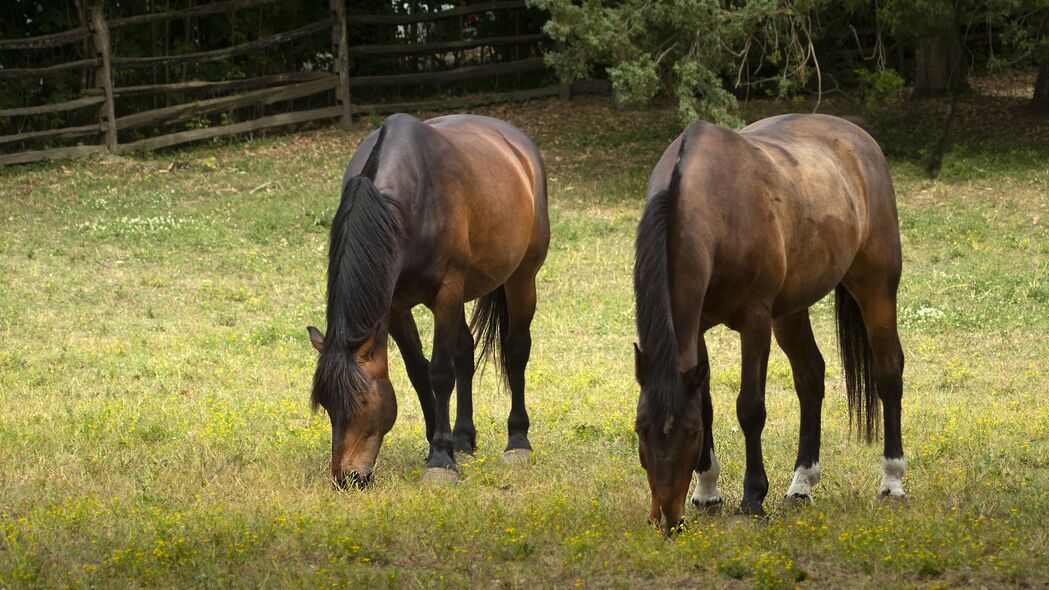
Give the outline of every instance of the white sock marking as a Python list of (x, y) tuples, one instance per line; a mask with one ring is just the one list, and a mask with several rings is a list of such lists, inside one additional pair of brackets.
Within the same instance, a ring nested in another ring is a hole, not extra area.
[(716, 504), (722, 502), (717, 487), (717, 482), (720, 472), (720, 465), (712, 449), (710, 452), (711, 463), (710, 468), (702, 472), (697, 472), (696, 477), (696, 487), (692, 499), (693, 504), (699, 506), (707, 506)]
[(809, 467), (798, 467), (795, 471), (793, 480), (787, 492), (786, 497), (811, 496), (811, 491), (818, 483), (820, 479), (820, 468), (818, 462)]
[(882, 463), (883, 467), (882, 479), (879, 489), (879, 494), (885, 496), (900, 497), (904, 497), (905, 494), (903, 489), (902, 482), (906, 469), (906, 463), (904, 458), (890, 459), (883, 457)]

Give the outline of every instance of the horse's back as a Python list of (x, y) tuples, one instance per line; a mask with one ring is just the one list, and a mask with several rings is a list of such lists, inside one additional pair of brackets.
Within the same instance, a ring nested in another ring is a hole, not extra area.
[[(709, 278), (707, 306), (724, 302), (724, 309), (710, 311), (713, 315), (726, 317), (734, 313), (733, 300), (743, 296), (770, 302), (775, 316), (810, 306), (838, 283), (871, 240), (892, 249), (891, 236), (897, 231), (894, 193), (883, 155), (874, 140), (857, 126), (841, 119), (820, 115), (786, 115), (758, 121), (739, 133), (707, 123), (692, 124), (682, 136), (688, 145), (680, 157), (681, 183), (676, 216), (690, 231), (682, 233), (681, 252), (691, 257), (689, 264), (706, 261)], [(665, 184), (676, 159), (680, 138), (667, 149), (650, 182), (650, 192)]]
[(412, 224), (413, 264), (422, 265), (428, 260), (440, 260), (442, 267), (429, 269), (435, 278), (447, 272), (463, 272), (467, 299), (483, 295), (498, 286), (521, 266), (538, 268), (545, 258), (549, 237), (545, 173), (539, 152), (532, 141), (513, 125), (493, 118), (471, 115), (450, 115), (422, 121), (404, 113), (388, 117), (381, 129), (368, 136), (351, 159), (344, 178), (360, 173), (373, 173), (378, 189), (400, 201), (413, 204), (413, 215), (422, 215)]
[[(877, 142), (862, 128), (848, 120), (826, 115), (785, 115), (758, 122), (742, 131), (748, 138), (771, 145), (778, 137), (819, 155), (819, 161), (831, 162), (824, 167), (843, 183), (841, 193), (847, 206), (856, 213), (859, 235), (856, 257), (886, 273), (897, 274), (902, 263), (895, 192), (887, 162)], [(815, 173), (797, 174), (804, 182), (819, 188), (819, 179)], [(830, 197), (824, 197), (813, 209), (828, 201)]]
[(532, 229), (528, 246), (529, 253), (542, 259), (549, 241), (549, 229), (545, 169), (537, 147), (523, 131), (506, 121), (480, 115), (458, 114), (429, 119), (425, 123), (455, 146), (458, 159), (447, 164), (455, 168), (455, 174), (471, 178), (474, 185), (469, 193), (473, 195), (471, 206), (474, 210), (474, 223), (489, 226), (491, 235), (502, 235), (505, 240), (518, 233), (511, 226), (517, 226), (522, 216), (530, 217)]
[(886, 198), (879, 183), (889, 181), (887, 164), (878, 144), (867, 132), (850, 121), (834, 116), (815, 114), (787, 114), (760, 120), (741, 130), (740, 135), (756, 145), (771, 158), (789, 181), (792, 176), (802, 177), (813, 174), (820, 169), (846, 177), (847, 181), (865, 184), (849, 188), (868, 191), (873, 198)]
[(741, 135), (758, 147), (774, 165), (783, 195), (778, 210), (785, 237), (784, 244), (787, 266), (783, 285), (774, 305), (777, 311), (788, 312), (807, 306), (834, 287), (859, 259), (875, 253), (885, 258), (884, 266), (891, 267), (900, 256), (895, 196), (886, 161), (876, 141), (863, 129), (842, 118), (818, 115), (783, 115), (756, 122), (741, 131)]

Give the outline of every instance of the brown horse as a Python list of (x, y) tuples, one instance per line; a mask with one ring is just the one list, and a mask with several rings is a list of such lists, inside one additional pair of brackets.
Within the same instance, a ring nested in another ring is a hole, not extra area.
[(842, 119), (821, 115), (784, 115), (759, 121), (738, 132), (702, 122), (692, 124), (665, 151), (649, 179), (649, 196), (637, 235), (634, 280), (639, 347), (635, 347), (636, 376), (641, 388), (636, 423), (641, 464), (646, 469), (652, 496), (650, 519), (661, 521), (667, 534), (681, 521), (692, 470), (698, 474), (692, 503), (705, 510), (722, 504), (716, 486), (720, 468), (713, 449), (709, 365), (704, 333), (722, 323), (741, 334), (742, 374), (736, 412), (746, 440), (746, 468), (739, 512), (761, 516), (768, 487), (761, 450), (761, 436), (766, 416), (764, 394), (772, 333), (790, 361), (801, 409), (799, 448), (788, 499), (807, 499), (819, 476), (820, 425), (825, 366), (811, 330), (808, 308), (833, 289), (836, 294), (836, 317), (851, 416), (868, 441), (877, 430), (877, 394), (884, 406), (884, 456), (880, 495), (901, 498), (904, 463), (900, 429), (903, 357), (896, 326), (896, 295), (901, 272), (901, 250), (894, 191), (886, 161), (875, 141), (860, 128)]
[[(536, 306), (535, 277), (545, 258), (549, 241), (545, 171), (538, 149), (524, 133), (506, 122), (486, 117), (463, 115), (440, 117), (423, 122), (404, 114), (391, 116), (359, 146), (345, 170), (341, 200), (330, 231), (326, 336), (313, 327), (307, 329), (319, 356), (313, 382), (312, 403), (326, 409), (332, 425), (331, 475), (338, 485), (365, 486), (370, 480), (382, 441), (396, 419), (397, 401), (388, 375), (387, 336), (392, 336), (402, 353), (407, 373), (422, 405), (430, 447), (426, 477), (455, 477), (455, 450), (473, 454), (477, 438), (472, 416), (471, 382), (474, 371), (475, 332), (480, 340), (479, 364), (489, 352), (499, 349), (503, 373), (511, 392), (508, 453), (519, 460), (530, 452), (523, 377), (530, 352), (530, 325)], [(432, 359), (426, 360), (411, 309), (421, 303), (435, 314)], [(454, 432), (450, 425), (450, 395), (457, 386), (457, 414)], [(464, 315), (464, 302), (479, 299), (469, 326)]]

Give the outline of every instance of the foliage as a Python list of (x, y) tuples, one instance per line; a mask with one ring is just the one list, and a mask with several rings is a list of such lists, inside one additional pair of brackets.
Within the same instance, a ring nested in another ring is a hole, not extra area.
[(563, 49), (547, 54), (547, 62), (565, 82), (590, 76), (596, 67), (605, 67), (619, 102), (629, 106), (647, 105), (661, 90), (677, 98), (679, 120), (690, 121), (701, 118), (737, 126), (740, 122), (735, 96), (725, 89), (725, 79), (739, 83), (752, 66), (747, 61), (754, 58), (773, 68), (773, 73), (757, 82), (775, 82), (773, 93), (783, 96), (812, 77), (811, 20), (822, 0), (769, 1), (683, 0), (656, 2), (645, 0), (607, 2), (600, 0), (529, 0), (529, 5), (551, 13), (544, 29), (551, 37), (563, 43)]
[(866, 68), (862, 68), (855, 71), (860, 83), (860, 91), (865, 101), (868, 106), (882, 105), (887, 103), (894, 102), (900, 97), (904, 84), (904, 79), (892, 68), (876, 71), (872, 71)]
[[(315, 359), (303, 326), (323, 320), (326, 228), (338, 203), (338, 183), (347, 157), (372, 128), (366, 125), (112, 160), (88, 159), (0, 169), (0, 426), (0, 587), (441, 587), (760, 587), (765, 588), (1040, 587), (1049, 573), (1046, 538), (1049, 443), (1049, 279), (1044, 266), (1049, 257), (1049, 128), (1010, 108), (986, 118), (988, 103), (959, 97), (959, 122), (966, 130), (937, 183), (925, 180), (917, 150), (939, 125), (942, 104), (922, 104), (875, 113), (897, 188), (905, 258), (899, 303), (901, 334), (907, 358), (904, 422), (910, 501), (891, 510), (874, 506), (881, 449), (851, 442), (834, 346), (833, 306), (828, 299), (813, 309), (813, 326), (828, 366), (823, 419), (823, 478), (810, 507), (784, 511), (777, 501), (790, 482), (797, 442), (798, 409), (789, 363), (774, 345), (770, 358), (764, 447), (770, 485), (766, 522), (689, 513), (686, 532), (668, 541), (645, 522), (649, 494), (632, 431), (637, 398), (630, 358), (634, 329), (629, 270), (647, 175), (659, 153), (681, 130), (673, 111), (618, 112), (602, 104), (543, 101), (480, 111), (516, 123), (537, 141), (548, 165), (553, 240), (540, 281), (527, 388), (535, 461), (515, 467), (500, 464), (509, 401), (490, 370), (474, 389), (480, 449), (456, 486), (419, 486), (426, 449), (422, 416), (395, 350), (390, 362), (401, 415), (384, 443), (373, 489), (336, 493), (327, 481), (330, 428), (326, 417), (308, 412), (309, 383)], [(744, 446), (733, 406), (740, 380), (738, 335), (720, 327), (709, 332), (715, 444), (722, 464), (721, 490), (729, 506), (741, 497)], [(784, 104), (752, 100), (741, 114), (748, 119), (784, 112)], [(827, 112), (849, 112), (852, 102), (824, 99)], [(430, 313), (418, 311), (423, 340), (431, 335)]]
[(958, 32), (957, 27), (975, 23), (985, 23), (992, 26), (1001, 25), (1022, 6), (1025, 0), (886, 0), (877, 7), (879, 19), (891, 29), (897, 36), (911, 40), (921, 37), (946, 31)]

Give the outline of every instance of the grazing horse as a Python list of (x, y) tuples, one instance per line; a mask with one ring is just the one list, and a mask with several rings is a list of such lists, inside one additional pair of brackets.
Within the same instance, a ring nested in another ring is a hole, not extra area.
[[(456, 476), (455, 450), (473, 454), (477, 436), (472, 416), (471, 380), (475, 369), (475, 333), (480, 347), (478, 365), (488, 353), (497, 353), (511, 394), (508, 458), (527, 459), (529, 418), (525, 406), (524, 375), (531, 348), (530, 327), (536, 304), (535, 278), (548, 250), (549, 230), (544, 164), (535, 145), (522, 131), (504, 121), (472, 115), (444, 116), (423, 122), (404, 114), (392, 115), (360, 145), (345, 170), (341, 199), (330, 232), (327, 298), (327, 333), (308, 327), (310, 338), (319, 355), (313, 382), (312, 404), (326, 409), (332, 425), (331, 474), (337, 485), (362, 487), (369, 482), (383, 438), (396, 420), (397, 402), (388, 374), (388, 335), (397, 343), (423, 411), (430, 448), (424, 477), (446, 479)], [(435, 315), (431, 360), (426, 360), (411, 309), (422, 303)], [(450, 424), (450, 395), (457, 388), (457, 413), (454, 431)], [(479, 299), (469, 326), (464, 315), (464, 302)]]
[(887, 164), (876, 142), (860, 128), (842, 119), (823, 115), (784, 115), (761, 120), (738, 132), (703, 122), (692, 123), (665, 151), (650, 177), (647, 203), (638, 229), (634, 281), (639, 346), (635, 345), (635, 373), (641, 389), (635, 428), (639, 438), (639, 453), (652, 493), (650, 519), (661, 521), (667, 535), (681, 521), (692, 470), (698, 474), (692, 503), (703, 510), (721, 505), (717, 484), (720, 467), (713, 448), (709, 365), (704, 333), (722, 323), (741, 334), (741, 384), (735, 410), (745, 438), (746, 464), (740, 513), (761, 516), (768, 485), (762, 457), (761, 436), (766, 417), (765, 394), (767, 363), (773, 333), (790, 362), (801, 409), (799, 443), (794, 475), (786, 498), (807, 499), (819, 478), (819, 452), (825, 364), (811, 329), (808, 308), (835, 289), (837, 325), (851, 418), (869, 442), (877, 430), (878, 396), (884, 406), (884, 452), (880, 493), (883, 497), (903, 497), (904, 462), (900, 429), (903, 358), (896, 325), (896, 295), (901, 272), (901, 248), (894, 191)]

